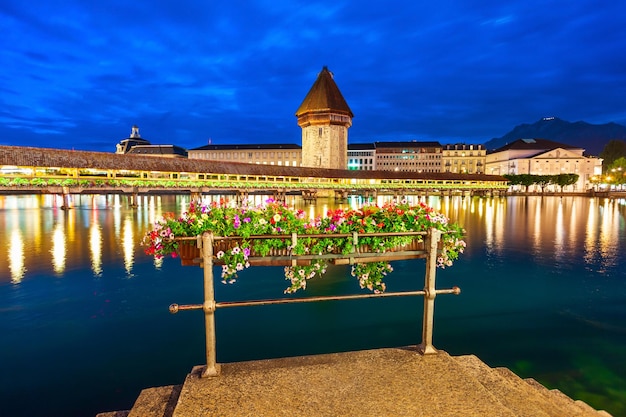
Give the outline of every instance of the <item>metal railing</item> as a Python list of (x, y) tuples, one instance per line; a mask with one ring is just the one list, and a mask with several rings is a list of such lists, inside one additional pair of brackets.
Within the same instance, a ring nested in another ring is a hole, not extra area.
[[(207, 232), (196, 238), (181, 238), (187, 240), (196, 240), (201, 254), (197, 264), (203, 268), (204, 284), (204, 302), (200, 304), (181, 305), (175, 304), (170, 305), (169, 309), (172, 314), (186, 310), (203, 310), (205, 319), (206, 366), (202, 373), (202, 377), (215, 376), (219, 374), (219, 365), (216, 360), (216, 339), (215, 312), (218, 308), (316, 302), (334, 300), (349, 300), (369, 298), (406, 296), (424, 296), (424, 308), (422, 328), (422, 340), (418, 348), (421, 353), (426, 355), (438, 353), (433, 345), (434, 305), (436, 296), (440, 294), (460, 294), (460, 289), (456, 287), (437, 290), (435, 284), (438, 250), (442, 232), (434, 228), (426, 232), (405, 232), (401, 235), (425, 235), (424, 249), (397, 252), (371, 253), (330, 254), (323, 256), (336, 264), (347, 264), (385, 260), (385, 254), (387, 260), (426, 258), (426, 267), (423, 290), (413, 291), (362, 294), (354, 295), (326, 296), (226, 302), (219, 302), (215, 301), (213, 268), (214, 264), (214, 244), (219, 240), (227, 240), (227, 237), (217, 237)], [(304, 256), (291, 255), (270, 257), (269, 260), (297, 263), (298, 259), (306, 258), (311, 259), (311, 255)], [(345, 238), (345, 235), (323, 235), (327, 237)], [(297, 239), (296, 236), (280, 236), (280, 238)], [(359, 237), (355, 233), (354, 239), (355, 247)], [(388, 234), (377, 234), (381, 236), (395, 235), (393, 232)], [(274, 234), (271, 238), (278, 238)], [(250, 258), (252, 264), (254, 259)]]

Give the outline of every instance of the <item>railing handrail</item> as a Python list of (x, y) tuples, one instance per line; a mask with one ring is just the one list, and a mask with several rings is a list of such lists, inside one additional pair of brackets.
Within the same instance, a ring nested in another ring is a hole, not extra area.
[[(410, 259), (419, 257), (426, 258), (426, 271), (424, 281), (424, 290), (389, 293), (334, 296), (317, 296), (313, 297), (227, 302), (216, 302), (214, 294), (214, 286), (213, 267), (216, 263), (214, 257), (214, 242), (220, 240), (243, 239), (238, 236), (214, 236), (208, 231), (197, 237), (180, 237), (176, 240), (196, 240), (201, 249), (201, 257), (199, 265), (204, 268), (204, 304), (186, 305), (170, 304), (170, 313), (176, 313), (182, 310), (203, 309), (205, 316), (206, 359), (207, 364), (202, 374), (203, 377), (219, 375), (219, 365), (216, 360), (216, 338), (214, 314), (217, 308), (310, 302), (398, 296), (424, 295), (424, 310), (422, 330), (422, 342), (419, 346), (419, 351), (423, 354), (433, 354), (438, 352), (432, 344), (434, 317), (434, 301), (437, 294), (459, 294), (461, 290), (457, 287), (440, 290), (435, 289), (435, 279), (439, 241), (443, 232), (435, 228), (431, 228), (427, 232), (421, 231), (378, 233), (359, 233), (300, 235), (305, 237), (338, 238), (353, 237), (354, 242), (358, 242), (358, 236), (426, 236), (424, 250), (411, 250), (400, 252), (332, 254), (318, 256), (314, 255), (297, 255), (264, 257), (269, 260), (321, 259), (319, 258), (340, 260), (335, 263), (374, 262), (383, 257), (388, 260)], [(291, 238), (296, 239), (298, 235), (294, 233), (277, 235), (256, 235), (245, 239)]]

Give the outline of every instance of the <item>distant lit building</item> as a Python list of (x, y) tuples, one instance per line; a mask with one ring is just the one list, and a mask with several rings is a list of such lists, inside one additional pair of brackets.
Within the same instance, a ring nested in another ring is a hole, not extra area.
[(187, 158), (187, 152), (184, 148), (174, 145), (153, 145), (145, 139), (141, 138), (138, 127), (135, 124), (131, 129), (131, 136), (120, 141), (116, 146), (116, 154), (135, 154), (156, 156), (178, 158)]
[(302, 130), (302, 166), (320, 168), (347, 169), (348, 129), (352, 124), (353, 114), (335, 82), (332, 74), (327, 67), (323, 67), (316, 80), (296, 112), (297, 122)]
[(442, 145), (438, 142), (427, 142), (410, 141), (406, 142), (374, 142), (376, 151), (375, 170), (422, 172), (427, 173), (441, 172), (442, 154)]
[(376, 170), (376, 146), (372, 143), (360, 143), (358, 144), (348, 144), (348, 148), (347, 155), (348, 163), (347, 170)]
[(254, 164), (285, 166), (301, 166), (302, 160), (302, 149), (299, 145), (291, 144), (251, 144), (217, 145), (209, 144), (204, 146), (188, 150), (188, 155), (189, 159), (198, 159), (211, 160), (225, 162), (234, 162)]
[(443, 145), (442, 150), (442, 172), (475, 174), (484, 173), (486, 158), (486, 149), (484, 145), (476, 144), (453, 144)]
[(585, 149), (542, 139), (520, 139), (488, 153), (486, 157), (486, 168), (485, 173), (490, 175), (521, 174), (542, 175), (579, 174), (579, 181), (572, 187), (576, 191), (585, 191), (591, 187), (591, 178), (595, 175), (601, 175), (602, 169), (602, 159), (593, 157), (587, 157), (583, 155)]
[(125, 154), (129, 152), (134, 146), (143, 145), (150, 145), (150, 142), (140, 137), (138, 125), (133, 125), (131, 129), (131, 133), (129, 137), (120, 141), (116, 146), (116, 154)]

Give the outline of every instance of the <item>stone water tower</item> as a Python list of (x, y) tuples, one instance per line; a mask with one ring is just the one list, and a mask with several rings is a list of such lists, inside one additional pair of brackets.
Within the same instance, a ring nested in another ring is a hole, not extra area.
[(327, 67), (323, 67), (316, 80), (300, 106), (296, 113), (298, 125), (302, 128), (302, 166), (309, 167), (339, 169), (347, 170), (347, 151), (348, 129), (352, 124), (353, 114), (335, 82), (332, 74)]

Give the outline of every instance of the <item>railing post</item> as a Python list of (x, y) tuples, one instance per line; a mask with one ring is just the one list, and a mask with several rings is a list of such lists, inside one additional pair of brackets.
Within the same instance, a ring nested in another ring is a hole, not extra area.
[(436, 294), (435, 281), (438, 252), (438, 246), (441, 236), (441, 231), (437, 229), (431, 228), (426, 239), (426, 252), (427, 250), (425, 280), (424, 289), (425, 293), (424, 298), (424, 307), (422, 331), (422, 342), (418, 347), (421, 353), (425, 354), (435, 354), (437, 351), (432, 344), (434, 320), (434, 306)]
[(206, 362), (206, 367), (202, 373), (202, 377), (215, 376), (219, 374), (219, 366), (216, 362), (216, 346), (215, 313), (216, 305), (214, 293), (213, 264), (213, 246), (214, 238), (212, 233), (204, 232), (201, 238), (202, 264), (204, 272), (204, 300), (203, 309), (205, 317)]

